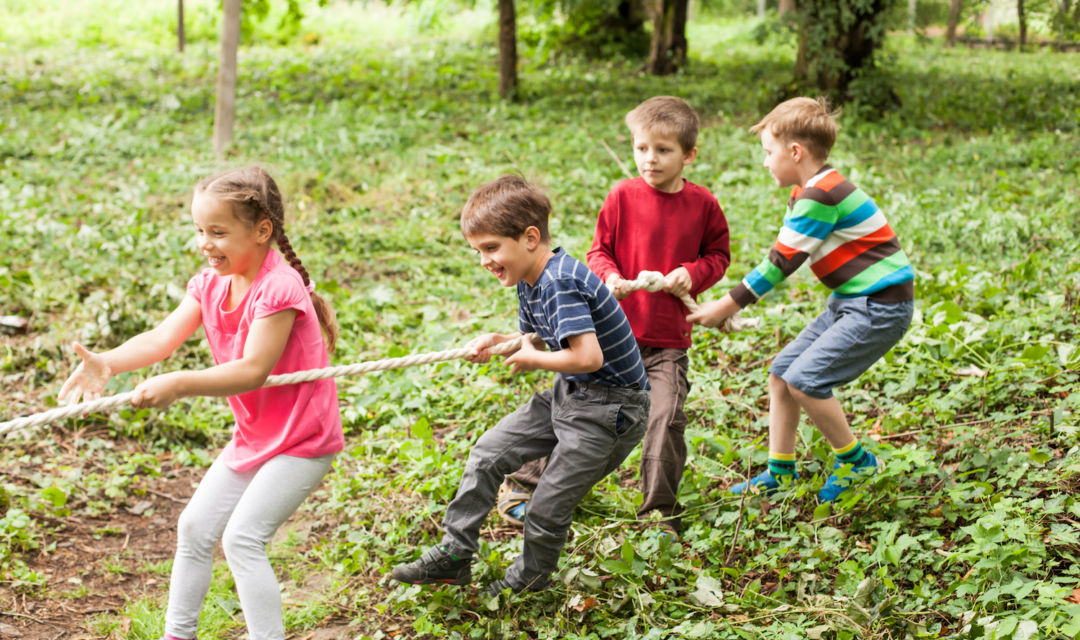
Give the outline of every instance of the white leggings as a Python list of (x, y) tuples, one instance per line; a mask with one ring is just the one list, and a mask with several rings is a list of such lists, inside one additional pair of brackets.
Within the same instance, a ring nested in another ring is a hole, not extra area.
[(220, 457), (213, 463), (179, 518), (177, 549), (172, 570), (165, 629), (166, 633), (178, 638), (196, 638), (200, 611), (211, 581), (214, 546), (220, 537), (228, 565), (232, 573), (251, 640), (285, 640), (278, 583), (266, 553), (266, 547), (275, 532), (319, 484), (332, 465), (333, 454), (316, 459), (279, 455), (252, 469), (240, 472), (230, 469)]

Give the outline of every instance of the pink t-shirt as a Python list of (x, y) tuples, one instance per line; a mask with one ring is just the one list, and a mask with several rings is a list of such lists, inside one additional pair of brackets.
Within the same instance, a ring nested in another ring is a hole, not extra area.
[[(315, 310), (301, 276), (271, 247), (250, 289), (235, 309), (226, 311), (232, 277), (219, 276), (209, 267), (189, 280), (186, 292), (201, 304), (203, 325), (215, 363), (220, 364), (241, 358), (252, 321), (292, 308), (298, 312), (283, 353), (270, 374), (274, 375), (329, 366), (329, 359)], [(343, 450), (344, 440), (334, 379), (323, 380), (259, 389), (228, 398), (236, 421), (233, 437), (222, 453), (229, 468), (242, 472), (278, 455), (315, 458)]]

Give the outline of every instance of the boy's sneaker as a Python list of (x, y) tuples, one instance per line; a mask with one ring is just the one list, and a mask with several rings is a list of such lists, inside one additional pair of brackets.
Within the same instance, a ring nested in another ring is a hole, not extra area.
[(515, 594), (525, 591), (534, 592), (538, 592), (550, 588), (551, 584), (550, 579), (537, 577), (527, 584), (523, 585), (511, 583), (506, 577), (492, 581), (485, 589), (486, 596), (497, 596), (507, 590)]
[(790, 474), (792, 475), (774, 476), (767, 468), (755, 477), (732, 486), (729, 490), (730, 494), (739, 495), (745, 492), (752, 487), (756, 487), (763, 495), (769, 495), (780, 489), (782, 485), (789, 485), (795, 480), (799, 478), (798, 473)]
[(871, 477), (877, 473), (878, 461), (872, 453), (867, 451), (863, 461), (853, 465), (846, 465), (839, 462), (834, 463), (834, 471), (843, 468), (850, 469), (842, 478), (834, 472), (820, 490), (818, 495), (820, 502), (834, 502), (857, 481)]
[(507, 480), (500, 487), (496, 502), (496, 512), (503, 520), (516, 527), (523, 527), (528, 503), (532, 494), (515, 486), (511, 487), (511, 481)]
[(471, 581), (471, 560), (467, 558), (457, 558), (448, 552), (441, 545), (437, 545), (424, 552), (420, 558), (413, 562), (395, 566), (392, 571), (392, 577), (401, 582), (412, 584), (431, 584), (436, 583), (458, 585), (468, 585)]

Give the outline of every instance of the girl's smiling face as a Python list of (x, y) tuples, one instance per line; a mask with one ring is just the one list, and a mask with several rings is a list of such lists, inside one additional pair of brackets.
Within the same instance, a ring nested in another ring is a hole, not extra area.
[(197, 246), (212, 268), (220, 275), (238, 275), (253, 281), (262, 265), (273, 229), (273, 223), (266, 217), (252, 225), (235, 215), (232, 203), (201, 193), (195, 193), (191, 208), (196, 233)]

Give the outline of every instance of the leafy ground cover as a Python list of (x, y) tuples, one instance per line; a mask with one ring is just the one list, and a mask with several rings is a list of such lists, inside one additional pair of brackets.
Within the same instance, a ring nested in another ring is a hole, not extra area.
[[(902, 345), (841, 394), (857, 429), (885, 463), (885, 470), (833, 510), (815, 504), (829, 447), (808, 424), (800, 427), (803, 479), (784, 500), (731, 500), (723, 489), (765, 463), (768, 359), (822, 307), (824, 292), (807, 273), (794, 277), (751, 314), (764, 318), (760, 329), (732, 335), (698, 331), (692, 355), (691, 458), (680, 494), (689, 511), (683, 537), (671, 544), (634, 522), (637, 453), (580, 507), (555, 590), (499, 604), (466, 590), (405, 587), (388, 580), (388, 569), (437, 539), (439, 521), (475, 437), (547, 380), (539, 374), (511, 377), (500, 364), (447, 363), (338, 381), (349, 444), (324, 484), (273, 545), (291, 637), (628, 638), (1080, 638), (1078, 362), (1080, 159), (1080, 69), (1073, 54), (974, 52), (898, 37), (891, 42), (892, 74), (904, 107), (873, 123), (849, 111), (832, 161), (885, 208), (918, 272), (919, 313)], [(649, 94), (681, 94), (698, 108), (706, 124), (689, 178), (715, 191), (732, 224), (734, 264), (715, 296), (748, 272), (771, 243), (784, 199), (761, 167), (758, 143), (745, 129), (774, 101), (792, 66), (793, 44), (750, 21), (699, 16), (691, 25), (692, 64), (675, 78), (643, 77), (635, 60), (590, 61), (527, 45), (520, 102), (496, 101), (492, 10), (458, 11), (430, 3), (413, 13), (351, 3), (309, 8), (302, 29), (281, 46), (265, 22), (242, 53), (236, 146), (223, 164), (262, 162), (278, 177), (290, 202), (290, 238), (343, 322), (337, 363), (451, 348), (478, 332), (512, 327), (513, 293), (496, 289), (459, 236), (455, 218), (472, 186), (513, 169), (545, 185), (557, 207), (552, 232), (569, 252), (583, 256), (602, 197), (623, 172), (604, 144), (631, 166), (622, 115)], [(168, 13), (102, 0), (92, 4), (9, 2), (0, 10), (0, 252), (0, 315), (24, 317), (29, 327), (0, 337), (0, 414), (5, 418), (46, 409), (72, 363), (71, 340), (106, 348), (153, 324), (175, 305), (199, 263), (185, 216), (191, 184), (220, 165), (209, 152), (216, 56), (212, 3), (190, 3), (192, 41), (184, 55), (174, 52)], [(229, 431), (225, 403), (198, 398), (162, 412), (124, 411), (12, 435), (0, 452), (0, 635), (16, 638), (156, 638), (161, 628), (176, 513)], [(228, 570), (221, 562), (204, 612), (203, 637), (244, 636)], [(492, 518), (475, 568), (478, 582), (497, 576), (520, 548), (520, 538)], [(157, 371), (206, 366), (208, 349), (193, 340)], [(127, 389), (142, 373), (118, 377), (112, 390)]]

